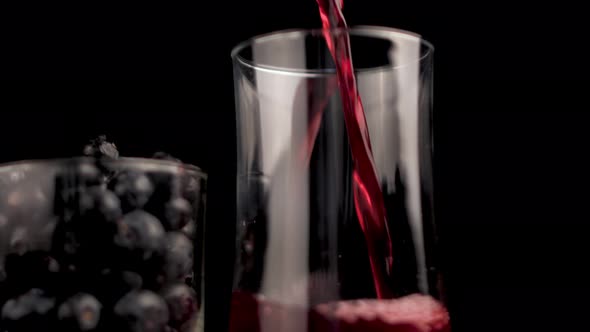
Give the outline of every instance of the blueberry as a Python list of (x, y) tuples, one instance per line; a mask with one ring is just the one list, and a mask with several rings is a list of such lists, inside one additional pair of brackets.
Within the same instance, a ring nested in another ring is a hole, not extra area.
[(130, 290), (136, 290), (141, 288), (142, 284), (142, 277), (138, 274), (134, 272), (130, 271), (122, 271), (121, 274), (121, 279), (126, 286), (130, 288)]
[(169, 325), (175, 329), (182, 331), (187, 331), (191, 322), (193, 323), (199, 309), (199, 304), (194, 290), (183, 284), (175, 284), (165, 288), (161, 293), (168, 306), (168, 308), (170, 315)]
[(102, 174), (98, 168), (93, 163), (74, 160), (65, 165), (65, 170), (58, 177), (65, 189), (76, 189), (100, 185), (102, 182)]
[(7, 331), (39, 331), (50, 330), (49, 326), (52, 324), (52, 311), (55, 306), (55, 299), (46, 296), (42, 290), (38, 289), (32, 289), (24, 294), (9, 300), (4, 304), (1, 310), (2, 322), (3, 328)]
[(114, 312), (124, 327), (124, 331), (135, 332), (164, 332), (167, 323), (169, 319), (169, 314), (166, 302), (159, 296), (156, 293), (146, 290), (130, 292), (118, 301), (114, 308)]
[(154, 159), (164, 160), (176, 162), (181, 163), (181, 160), (165, 152), (160, 151), (155, 153), (154, 154), (152, 157)]
[(122, 217), (120, 202), (117, 196), (108, 190), (99, 187), (80, 191), (78, 208), (76, 212), (68, 222), (59, 224), (54, 234), (54, 245), (58, 246), (59, 256), (80, 267), (84, 266), (99, 271), (110, 264), (110, 257), (113, 253), (114, 247), (113, 239), (117, 232), (117, 223)]
[(198, 179), (193, 176), (189, 174), (185, 174), (183, 177), (182, 185), (182, 194), (185, 199), (190, 202), (198, 202), (201, 191), (201, 185)]
[(0, 231), (3, 235), (7, 230), (7, 226), (8, 228), (9, 224), (8, 220), (4, 215), (0, 214)]
[(140, 251), (147, 260), (153, 253), (160, 252), (163, 248), (165, 239), (165, 231), (162, 225), (158, 219), (152, 215), (142, 210), (137, 210), (127, 214), (119, 221), (117, 233), (115, 237), (115, 243), (120, 247), (132, 251)]
[(65, 171), (56, 176), (55, 183), (54, 214), (63, 217), (67, 220), (76, 212), (78, 208), (80, 192), (88, 188), (100, 186), (105, 180), (100, 170), (94, 165), (90, 163), (77, 161), (65, 166)]
[(108, 142), (105, 135), (102, 135), (97, 138), (90, 141), (88, 145), (85, 146), (83, 151), (84, 155), (99, 158), (104, 157), (111, 158), (115, 159), (119, 157), (119, 153), (117, 148), (115, 144)]
[(192, 212), (192, 208), (189, 202), (183, 198), (178, 197), (173, 199), (166, 204), (166, 215), (163, 221), (165, 226), (169, 230), (178, 230), (185, 226), (190, 220)]
[(56, 179), (57, 183), (59, 184), (58, 189), (62, 189), (67, 190), (66, 194), (69, 194), (81, 188), (96, 186), (102, 184), (102, 173), (93, 163), (73, 161), (65, 166), (65, 171), (58, 175)]
[(101, 184), (102, 175), (99, 169), (91, 163), (79, 162), (73, 170), (72, 168), (73, 175), (76, 180), (76, 185), (81, 186), (87, 187)]
[(81, 216), (87, 220), (114, 222), (118, 220), (122, 215), (121, 208), (121, 204), (119, 198), (111, 191), (100, 188), (90, 188), (92, 189), (85, 190), (80, 193), (79, 204), (79, 212)]
[(112, 260), (113, 267), (117, 267), (123, 269), (137, 272), (142, 276), (144, 288), (158, 290), (164, 281), (164, 277), (162, 269), (163, 263), (163, 255), (165, 243), (165, 232), (163, 227), (159, 221), (153, 215), (141, 210), (136, 210), (126, 215), (119, 223), (118, 231), (115, 237), (116, 253)]
[(91, 331), (96, 329), (100, 320), (102, 305), (95, 297), (89, 294), (79, 293), (70, 298), (60, 305), (58, 311), (58, 317), (61, 323), (62, 331)]
[(154, 190), (147, 203), (144, 207), (144, 209), (163, 221), (166, 219), (167, 210), (166, 205), (175, 197), (177, 197), (180, 192), (181, 184), (180, 178), (178, 174), (174, 174), (170, 172), (157, 171), (155, 172), (150, 172), (146, 173), (154, 185)]
[(186, 279), (191, 277), (193, 267), (194, 255), (192, 242), (183, 234), (178, 232), (171, 232), (166, 235), (166, 248), (164, 256), (164, 267), (166, 279), (170, 281), (185, 281)]
[(119, 174), (109, 183), (109, 188), (121, 199), (124, 211), (129, 211), (134, 209), (141, 208), (147, 203), (154, 190), (154, 187), (150, 179), (144, 174), (140, 172), (135, 172), (129, 171), (127, 172), (123, 172)]
[(26, 227), (18, 226), (13, 231), (10, 236), (8, 246), (9, 244), (9, 253), (15, 253), (18, 255), (22, 255), (26, 253), (30, 248), (32, 244), (32, 240), (29, 235), (29, 231)]
[(196, 220), (192, 219), (179, 231), (188, 237), (189, 239), (194, 240), (196, 235), (197, 226), (195, 221)]

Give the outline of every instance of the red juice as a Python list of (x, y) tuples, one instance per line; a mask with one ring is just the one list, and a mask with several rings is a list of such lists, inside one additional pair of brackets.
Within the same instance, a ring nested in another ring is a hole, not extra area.
[(375, 289), (378, 298), (387, 298), (391, 296), (391, 292), (386, 282), (388, 270), (390, 272), (393, 261), (392, 245), (386, 219), (384, 202), (372, 155), (370, 140), (363, 105), (357, 89), (351, 54), (349, 37), (346, 31), (347, 26), (339, 5), (338, 0), (317, 0), (323, 27), (325, 40), (335, 62), (346, 127), (354, 164), (353, 180), (354, 190), (354, 200), (357, 217), (366, 240)]

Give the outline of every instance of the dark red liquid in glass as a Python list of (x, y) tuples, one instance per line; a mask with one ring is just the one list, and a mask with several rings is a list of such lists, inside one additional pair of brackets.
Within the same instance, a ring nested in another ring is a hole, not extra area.
[(391, 296), (391, 292), (386, 282), (387, 273), (391, 270), (393, 260), (392, 245), (386, 220), (384, 202), (372, 155), (370, 140), (363, 107), (361, 99), (357, 89), (351, 54), (349, 37), (346, 31), (347, 26), (341, 10), (339, 0), (317, 0), (320, 12), (326, 42), (335, 61), (337, 69), (338, 84), (342, 100), (345, 121), (354, 164), (353, 182), (354, 188), (354, 200), (357, 215), (366, 240), (376, 293), (378, 298), (387, 298)]

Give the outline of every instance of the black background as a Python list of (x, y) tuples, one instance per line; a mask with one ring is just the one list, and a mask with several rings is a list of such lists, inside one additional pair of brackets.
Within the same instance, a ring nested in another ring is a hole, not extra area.
[[(588, 65), (583, 10), (565, 1), (542, 2), (474, 1), (468, 3), (412, 1), (350, 0), (345, 9), (349, 24), (386, 25), (418, 32), (435, 44), (436, 180), (437, 219), (442, 237), (449, 301), (456, 331), (492, 331), (577, 330), (586, 327), (590, 274), (584, 271), (590, 257), (587, 194), (588, 115), (585, 98), (588, 94)], [(0, 78), (46, 80), (4, 82), (0, 91), (0, 161), (76, 155), (86, 139), (105, 132), (126, 155), (149, 155), (156, 150), (168, 151), (209, 171), (209, 229), (211, 263), (207, 272), (213, 285), (211, 310), (222, 313), (232, 268), (235, 136), (230, 50), (237, 42), (256, 34), (284, 28), (320, 26), (313, 0), (254, 0), (237, 2), (228, 0), (180, 2), (50, 2), (40, 5), (25, 2), (1, 7)], [(75, 79), (79, 81), (54, 81), (58, 79)]]

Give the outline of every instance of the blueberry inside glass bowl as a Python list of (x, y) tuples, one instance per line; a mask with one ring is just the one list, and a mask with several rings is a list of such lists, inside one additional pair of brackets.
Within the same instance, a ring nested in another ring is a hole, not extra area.
[(0, 165), (0, 331), (95, 331), (180, 332), (193, 330), (201, 325), (203, 233), (207, 175), (197, 167), (173, 161), (136, 158), (107, 159), (82, 157), (78, 158), (18, 162)]

